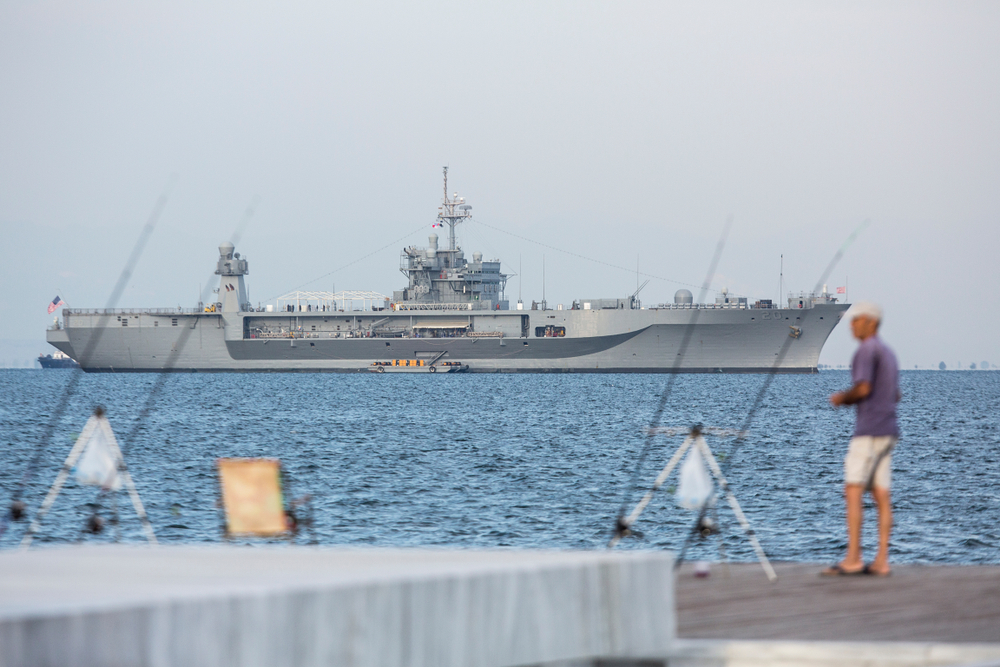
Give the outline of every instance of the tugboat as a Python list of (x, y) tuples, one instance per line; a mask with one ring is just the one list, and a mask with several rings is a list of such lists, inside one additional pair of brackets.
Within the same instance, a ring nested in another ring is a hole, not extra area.
[(61, 351), (56, 351), (55, 353), (47, 355), (39, 354), (38, 361), (43, 369), (67, 369), (80, 368), (80, 365), (73, 359)]

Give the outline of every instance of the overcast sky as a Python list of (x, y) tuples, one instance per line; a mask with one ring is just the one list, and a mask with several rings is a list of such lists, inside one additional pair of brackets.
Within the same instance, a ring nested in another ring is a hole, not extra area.
[[(874, 299), (885, 307), (884, 335), (905, 367), (1000, 362), (1000, 3), (536, 3), (323, 3), (285, 7), (170, 2), (4, 2), (0, 13), (0, 364), (23, 364), (45, 349), (46, 305), (57, 294), (73, 307), (103, 307), (145, 220), (173, 174), (178, 174), (162, 216), (119, 306), (192, 306), (214, 269), (218, 245), (231, 236), (249, 202), (260, 199), (238, 249), (250, 260), (250, 299), (263, 302), (293, 289), (369, 289), (388, 294), (406, 284), (397, 267), (403, 245), (425, 245), (441, 199), (441, 166), (450, 165), (450, 189), (467, 198), (478, 221), (458, 228), (462, 247), (501, 259), (510, 274), (507, 297), (541, 300), (543, 255), (549, 304), (632, 293), (638, 271), (657, 276), (641, 293), (645, 305), (671, 301), (677, 288), (701, 283), (727, 216), (735, 221), (713, 287), (757, 298), (777, 298), (782, 254), (785, 290), (811, 290), (842, 242), (866, 219), (871, 221), (828, 279), (830, 288), (849, 284), (851, 300)], [(854, 347), (843, 325), (832, 334), (820, 362), (846, 364)]]

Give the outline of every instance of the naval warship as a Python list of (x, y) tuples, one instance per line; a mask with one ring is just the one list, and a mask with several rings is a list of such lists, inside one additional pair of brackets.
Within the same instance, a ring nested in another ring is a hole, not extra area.
[[(644, 306), (636, 294), (620, 298), (578, 298), (566, 307), (539, 302), (510, 304), (505, 293), (507, 278), (499, 260), (486, 261), (478, 251), (468, 259), (456, 240), (456, 226), (471, 219), (471, 206), (455, 193), (449, 196), (445, 169), (444, 200), (433, 226), (449, 230), (446, 245), (431, 233), (427, 247), (405, 247), (400, 254), (400, 270), (409, 283), (390, 297), (372, 292), (293, 292), (264, 307), (252, 307), (247, 292), (248, 261), (229, 242), (219, 246), (217, 301), (190, 309), (64, 309), (62, 318), (47, 331), (47, 341), (91, 372), (305, 371), (512, 372), (758, 372), (815, 373), (823, 344), (848, 307), (826, 291), (789, 295), (786, 305), (731, 295), (724, 288), (713, 303), (695, 303), (690, 290), (677, 290), (673, 303)], [(688, 344), (682, 355), (681, 346), (689, 328)]]

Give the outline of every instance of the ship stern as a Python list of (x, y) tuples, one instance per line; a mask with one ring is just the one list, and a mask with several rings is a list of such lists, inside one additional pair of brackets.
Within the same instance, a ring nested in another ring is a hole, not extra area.
[(65, 328), (51, 328), (46, 331), (46, 338), (47, 342), (71, 358), (77, 359), (72, 346), (70, 343), (68, 333)]

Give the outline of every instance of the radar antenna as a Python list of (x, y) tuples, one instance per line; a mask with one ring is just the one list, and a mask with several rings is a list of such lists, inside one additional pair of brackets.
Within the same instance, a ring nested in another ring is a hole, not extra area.
[(471, 218), (471, 206), (466, 204), (464, 197), (459, 197), (457, 193), (453, 193), (450, 198), (448, 194), (448, 166), (443, 167), (444, 179), (444, 197), (443, 204), (438, 215), (438, 220), (439, 224), (447, 224), (449, 227), (449, 250), (453, 251), (457, 249), (456, 247), (455, 226), (468, 219)]

